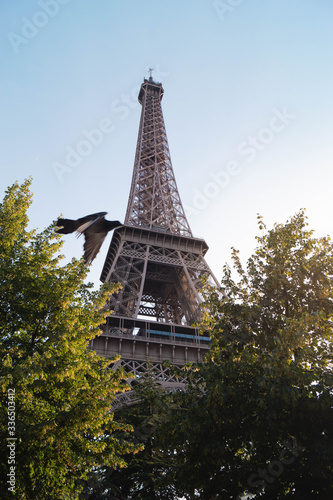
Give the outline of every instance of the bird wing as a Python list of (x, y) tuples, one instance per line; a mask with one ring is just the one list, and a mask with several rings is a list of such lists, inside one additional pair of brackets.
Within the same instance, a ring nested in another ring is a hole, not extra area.
[(87, 230), (85, 232), (84, 255), (84, 260), (87, 265), (90, 265), (98, 253), (105, 239), (107, 232), (96, 232), (91, 231)]
[(93, 214), (83, 217), (77, 220), (80, 225), (76, 228), (76, 233), (78, 237), (85, 232), (98, 221), (104, 218), (104, 216), (108, 213), (106, 212), (102, 212), (94, 214)]
[(59, 229), (58, 232), (65, 234), (75, 231), (77, 236), (84, 234), (85, 238), (84, 249), (84, 260), (87, 265), (90, 265), (98, 253), (105, 239), (108, 232), (113, 229), (122, 226), (121, 221), (106, 221), (104, 217), (108, 212), (98, 212), (100, 213), (91, 214), (76, 220), (66, 219), (58, 219), (57, 226), (63, 226), (63, 229)]

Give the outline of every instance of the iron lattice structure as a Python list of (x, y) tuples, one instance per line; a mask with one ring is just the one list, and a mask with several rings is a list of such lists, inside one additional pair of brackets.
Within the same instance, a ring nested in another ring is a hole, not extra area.
[[(199, 306), (202, 300), (200, 293), (202, 276), (207, 276), (212, 282), (217, 282), (204, 258), (208, 248), (204, 240), (193, 237), (179, 196), (171, 161), (161, 105), (161, 100), (164, 92), (161, 83), (155, 83), (151, 77), (141, 85), (138, 98), (142, 108), (132, 181), (124, 226), (115, 230), (101, 275), (102, 282), (120, 283), (122, 287), (119, 293), (111, 298), (109, 306), (113, 311), (103, 335), (95, 340), (91, 347), (99, 353), (108, 356), (121, 355), (121, 365), (138, 377), (149, 363), (154, 363), (154, 376), (164, 386), (183, 387), (184, 381), (168, 377), (161, 362), (166, 359), (179, 366), (189, 361), (200, 361), (203, 353), (209, 349), (209, 339), (200, 337), (196, 328), (192, 326), (200, 317)], [(132, 394), (126, 393), (120, 397), (129, 402), (135, 400)]]
[(142, 106), (142, 110), (137, 144), (132, 181), (128, 205), (124, 224), (165, 231), (186, 236), (192, 236), (190, 228), (180, 199), (172, 166), (161, 105), (164, 90), (160, 83), (154, 83), (151, 77), (142, 84), (138, 98)]

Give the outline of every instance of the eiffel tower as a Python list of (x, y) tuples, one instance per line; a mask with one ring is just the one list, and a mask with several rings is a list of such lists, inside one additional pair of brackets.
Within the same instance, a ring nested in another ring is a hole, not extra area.
[[(162, 111), (161, 102), (164, 92), (162, 84), (154, 81), (151, 72), (149, 79), (144, 79), (138, 97), (142, 108), (132, 180), (124, 226), (115, 229), (101, 275), (101, 282), (120, 283), (122, 287), (118, 294), (112, 296), (109, 306), (113, 311), (101, 336), (96, 338), (90, 345), (97, 353), (109, 357), (120, 354), (121, 358), (114, 366), (122, 366), (137, 378), (149, 368), (161, 385), (168, 388), (180, 389), (184, 387), (185, 379), (176, 379), (163, 364), (164, 359), (180, 366), (188, 362), (200, 362), (204, 353), (209, 349), (209, 337), (199, 336), (198, 329), (192, 326), (200, 317), (199, 306), (202, 299), (200, 295), (201, 277), (206, 275), (211, 282), (218, 284), (204, 257), (208, 249), (206, 242), (193, 236), (180, 199), (171, 161)], [(135, 391), (119, 395), (116, 405), (129, 404), (135, 400)]]

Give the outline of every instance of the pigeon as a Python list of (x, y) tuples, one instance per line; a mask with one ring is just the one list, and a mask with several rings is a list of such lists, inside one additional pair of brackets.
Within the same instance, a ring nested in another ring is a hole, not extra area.
[(84, 234), (85, 238), (84, 249), (84, 260), (87, 265), (90, 265), (95, 258), (109, 231), (121, 226), (123, 224), (119, 221), (107, 221), (104, 217), (108, 212), (100, 212), (83, 217), (76, 220), (59, 218), (57, 221), (56, 225), (60, 227), (57, 232), (61, 234), (68, 234), (75, 231), (78, 237)]

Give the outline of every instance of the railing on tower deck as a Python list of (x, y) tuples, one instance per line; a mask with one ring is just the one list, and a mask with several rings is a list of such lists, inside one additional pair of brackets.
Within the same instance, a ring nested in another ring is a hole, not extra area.
[(180, 343), (203, 344), (206, 346), (209, 344), (211, 339), (206, 335), (201, 335), (198, 328), (164, 322), (157, 322), (142, 318), (128, 318), (120, 316), (112, 315), (107, 318), (107, 323), (103, 333), (108, 334), (113, 334), (116, 336), (120, 335), (128, 338), (139, 339), (143, 338), (148, 339), (174, 343), (175, 342)]

